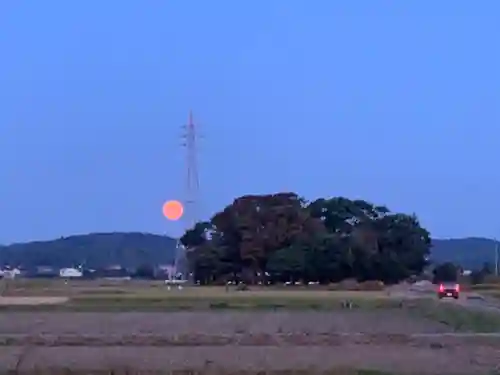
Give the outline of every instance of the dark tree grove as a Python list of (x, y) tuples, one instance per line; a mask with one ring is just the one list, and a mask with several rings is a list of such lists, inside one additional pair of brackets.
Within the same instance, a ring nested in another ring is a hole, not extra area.
[(453, 282), (457, 281), (457, 276), (458, 278), (459, 271), (458, 267), (454, 264), (450, 262), (446, 262), (437, 266), (434, 270), (434, 275), (433, 280), (435, 283), (444, 282)]
[(336, 282), (353, 277), (359, 281), (378, 280), (388, 283), (394, 283), (413, 275), (420, 274), (427, 263), (431, 242), (428, 231), (421, 227), (416, 216), (390, 212), (386, 207), (374, 205), (363, 200), (352, 200), (342, 197), (323, 199), (307, 202), (293, 192), (265, 195), (251, 195), (238, 198), (231, 204), (213, 216), (210, 221), (198, 223), (184, 234), (181, 241), (187, 249), (189, 263), (195, 279), (204, 285), (229, 280), (242, 280), (248, 283), (255, 283), (264, 279), (273, 282), (300, 281), (304, 282), (315, 281), (323, 283)]

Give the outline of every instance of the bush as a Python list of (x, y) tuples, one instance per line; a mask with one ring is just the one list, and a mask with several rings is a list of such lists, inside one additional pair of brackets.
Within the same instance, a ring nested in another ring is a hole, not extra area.
[(366, 281), (359, 284), (359, 290), (366, 291), (380, 291), (384, 289), (384, 283), (381, 281), (373, 280), (371, 281)]
[(350, 291), (356, 291), (360, 290), (360, 285), (358, 281), (354, 279), (346, 279), (337, 284), (339, 288), (339, 290)]
[(381, 281), (376, 280), (372, 280), (361, 282), (359, 282), (353, 279), (349, 279), (336, 283), (329, 284), (327, 290), (334, 291), (380, 291), (384, 290), (385, 284)]
[(458, 268), (452, 263), (449, 262), (441, 264), (435, 268), (434, 273), (434, 283), (445, 282), (456, 282), (458, 277)]
[(470, 276), (470, 280), (473, 285), (481, 284), (484, 283), (485, 277), (486, 275), (481, 271), (473, 271)]
[(490, 284), (500, 284), (500, 277), (491, 274), (487, 274), (485, 277), (484, 282)]
[(237, 291), (248, 291), (249, 289), (248, 285), (244, 283), (241, 283), (237, 285), (236, 290)]

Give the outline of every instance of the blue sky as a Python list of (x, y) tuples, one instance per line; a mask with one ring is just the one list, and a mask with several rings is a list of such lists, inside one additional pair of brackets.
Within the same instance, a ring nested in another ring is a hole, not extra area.
[(366, 199), (400, 212), (415, 212), (435, 237), (500, 236), (500, 51), (498, 47), (500, 2), (440, 1), (323, 1), (265, 0), (80, 1), (1, 1), (0, 12), (0, 208), (3, 218), (0, 230), (0, 241), (6, 243), (90, 232), (135, 230), (179, 235), (183, 223), (168, 223), (161, 216), (161, 204), (168, 199), (184, 198), (184, 151), (179, 147), (181, 130), (191, 108), (204, 138), (200, 147), (200, 210), (204, 219), (242, 194), (294, 191), (308, 198), (335, 195)]

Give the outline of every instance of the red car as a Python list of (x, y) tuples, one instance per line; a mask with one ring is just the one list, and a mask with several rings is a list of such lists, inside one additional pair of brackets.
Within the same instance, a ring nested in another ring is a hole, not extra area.
[(460, 287), (458, 283), (442, 283), (439, 285), (438, 294), (438, 298), (441, 299), (446, 297), (450, 297), (456, 299), (460, 298), (459, 297), (460, 291)]

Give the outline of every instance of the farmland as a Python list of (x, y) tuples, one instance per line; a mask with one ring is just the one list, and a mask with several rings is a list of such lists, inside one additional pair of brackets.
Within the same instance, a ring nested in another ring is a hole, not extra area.
[[(299, 288), (264, 289), (256, 287), (244, 292), (218, 287), (188, 287), (181, 290), (167, 288), (162, 282), (41, 281), (13, 280), (4, 282), (0, 306), (0, 362), (2, 371), (18, 369), (24, 371), (68, 369), (75, 371), (96, 371), (138, 369), (152, 371), (200, 371), (204, 373), (276, 371), (345, 372), (366, 369), (399, 373), (489, 373), (500, 364), (500, 338), (490, 333), (500, 333), (500, 317), (485, 311), (473, 311), (454, 303), (438, 302), (427, 296), (413, 298), (385, 291), (351, 291)], [(476, 331), (490, 335), (476, 335)]]

